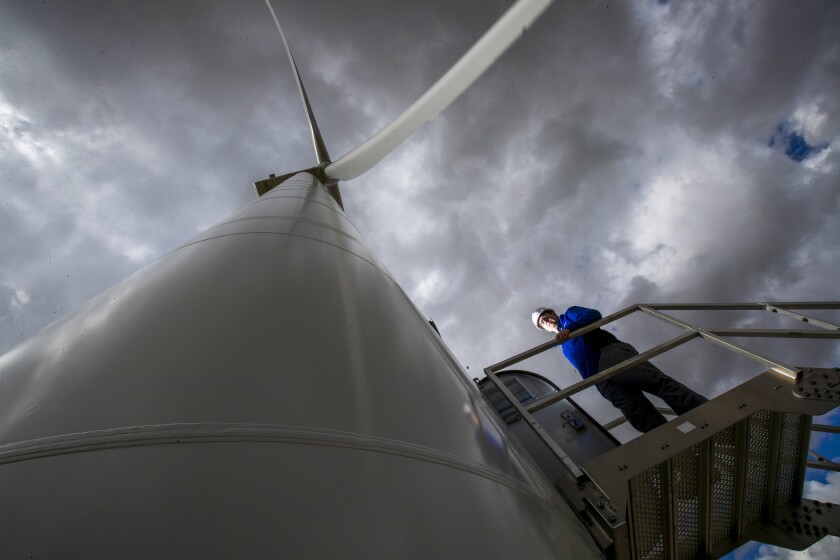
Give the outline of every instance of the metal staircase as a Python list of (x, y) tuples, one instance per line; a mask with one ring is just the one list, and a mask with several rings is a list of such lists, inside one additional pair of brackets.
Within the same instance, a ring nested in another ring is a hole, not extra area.
[[(625, 559), (718, 558), (750, 540), (801, 550), (828, 535), (840, 535), (840, 506), (801, 499), (806, 467), (840, 470), (840, 466), (808, 450), (811, 431), (840, 432), (836, 426), (813, 426), (811, 417), (827, 413), (840, 403), (840, 369), (793, 368), (724, 340), (725, 336), (756, 336), (840, 338), (840, 327), (789, 311), (806, 308), (840, 309), (840, 302), (809, 303), (668, 306), (650, 305), (632, 306), (572, 334), (579, 336), (638, 310), (686, 329), (686, 333), (637, 357), (562, 390), (541, 377), (521, 370), (500, 371), (556, 345), (552, 341), (485, 369), (487, 378), (478, 382), (483, 393), (502, 415), (512, 432), (583, 519), (607, 557)], [(581, 390), (697, 336), (746, 355), (771, 367), (765, 372), (660, 427), (621, 446), (569, 397)], [(792, 331), (734, 329), (707, 331), (662, 313), (666, 309), (764, 309), (818, 325), (822, 330)], [(579, 443), (584, 436), (597, 443)]]

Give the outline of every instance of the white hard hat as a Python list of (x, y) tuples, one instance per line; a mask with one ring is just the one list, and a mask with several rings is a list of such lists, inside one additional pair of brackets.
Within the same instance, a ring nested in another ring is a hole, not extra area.
[(539, 307), (533, 311), (531, 315), (532, 321), (536, 328), (543, 330), (539, 325), (539, 320), (540, 316), (547, 312), (556, 313), (553, 309), (545, 307)]

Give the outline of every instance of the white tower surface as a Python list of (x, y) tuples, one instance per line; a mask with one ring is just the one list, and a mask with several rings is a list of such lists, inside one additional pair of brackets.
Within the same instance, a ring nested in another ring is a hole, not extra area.
[(576, 516), (513, 441), (439, 337), (368, 248), (337, 203), (310, 174), (300, 174), (32, 337), (0, 359), (0, 551), (3, 557), (380, 558), (598, 558), (601, 554)]

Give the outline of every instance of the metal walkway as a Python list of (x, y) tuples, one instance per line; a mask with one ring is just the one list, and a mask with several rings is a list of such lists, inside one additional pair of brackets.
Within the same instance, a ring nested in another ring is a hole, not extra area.
[[(638, 310), (683, 328), (687, 332), (626, 362), (566, 388), (540, 387), (527, 371), (500, 371), (557, 345), (555, 340), (485, 369), (488, 378), (478, 383), (485, 395), (502, 415), (509, 427), (566, 499), (574, 506), (607, 557), (625, 559), (718, 558), (750, 540), (801, 550), (828, 535), (840, 535), (840, 506), (801, 499), (806, 467), (840, 470), (838, 465), (808, 450), (811, 431), (840, 433), (840, 427), (812, 425), (812, 417), (827, 413), (840, 404), (840, 368), (824, 369), (791, 367), (727, 341), (726, 337), (840, 338), (839, 326), (791, 311), (795, 309), (840, 309), (840, 302), (706, 305), (634, 305), (572, 334), (577, 337)], [(697, 336), (766, 364), (769, 370), (662, 426), (621, 446), (612, 439), (608, 432), (568, 398), (575, 393)], [(675, 309), (764, 309), (821, 327), (802, 331), (755, 329), (705, 330), (663, 313)], [(601, 443), (595, 445), (576, 441), (584, 435)]]

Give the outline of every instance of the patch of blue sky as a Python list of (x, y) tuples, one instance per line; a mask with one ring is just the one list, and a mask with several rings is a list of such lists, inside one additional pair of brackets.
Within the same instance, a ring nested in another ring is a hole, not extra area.
[[(830, 459), (840, 458), (840, 435), (827, 433), (813, 432), (809, 448)], [(728, 560), (753, 560), (766, 556), (767, 550), (761, 552), (762, 543), (749, 542), (721, 558)], [(840, 407), (825, 415), (813, 418), (813, 424), (840, 425)], [(827, 475), (832, 471), (808, 468), (806, 472), (806, 481), (818, 481), (822, 483), (827, 483)]]
[[(836, 434), (821, 432), (812, 432), (810, 445), (810, 449), (831, 460), (836, 460), (840, 455), (840, 434)], [(840, 408), (836, 408), (831, 412), (825, 415), (813, 418), (813, 424), (840, 425)], [(814, 480), (825, 483), (827, 476), (830, 471), (810, 468), (806, 470), (806, 480), (810, 481)]]
[(723, 560), (753, 560), (760, 557), (759, 549), (762, 545), (762, 543), (751, 541), (720, 558)]
[(784, 149), (784, 153), (794, 161), (801, 162), (813, 155), (827, 148), (829, 144), (828, 142), (816, 145), (812, 145), (807, 142), (802, 134), (792, 129), (791, 124), (787, 121), (783, 121), (779, 123), (775, 132), (768, 142), (768, 147), (773, 147), (778, 146)]

